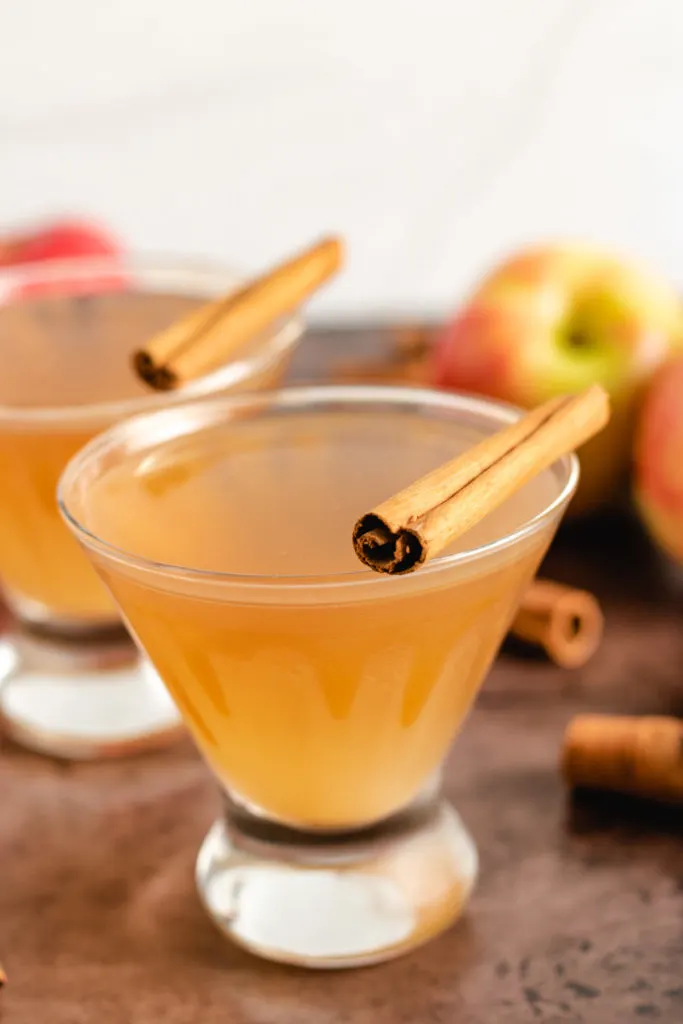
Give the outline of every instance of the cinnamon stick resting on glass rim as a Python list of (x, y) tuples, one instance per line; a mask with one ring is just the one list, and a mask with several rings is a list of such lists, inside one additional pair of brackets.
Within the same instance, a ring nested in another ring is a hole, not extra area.
[(558, 397), (531, 411), (507, 427), (485, 439), (463, 454), (431, 472), (365, 515), (355, 524), (352, 541), (358, 558), (375, 571), (390, 574), (410, 572), (444, 550), (450, 543), (473, 527), (533, 477), (582, 444), (604, 427), (609, 418), (609, 397), (602, 387), (594, 385), (577, 395)]
[(343, 260), (343, 247), (340, 238), (328, 237), (220, 299), (202, 306), (157, 335), (133, 355), (133, 365), (136, 372), (145, 383), (158, 390), (171, 390), (190, 380), (215, 370), (228, 361), (240, 347), (257, 336), (279, 318), (293, 311), (339, 269)]

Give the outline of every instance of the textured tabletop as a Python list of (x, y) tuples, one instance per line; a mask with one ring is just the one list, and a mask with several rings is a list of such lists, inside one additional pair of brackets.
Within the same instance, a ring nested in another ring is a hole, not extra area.
[[(219, 806), (214, 786), (188, 742), (168, 752), (117, 763), (65, 766), (5, 745), (0, 750), (0, 956), (11, 979), (0, 995), (1, 1024), (259, 1024), (392, 1024), (404, 1021), (464, 1024), (626, 1024), (645, 1021), (678, 1024), (683, 1020), (683, 814), (679, 811), (596, 794), (568, 800), (555, 766), (563, 728), (580, 709), (676, 713), (683, 711), (683, 596), (628, 515), (565, 529), (546, 563), (547, 574), (594, 589), (604, 601), (608, 628), (602, 649), (584, 671), (569, 672), (507, 653), (498, 660), (448, 764), (446, 788), (479, 844), (481, 878), (465, 918), (447, 934), (402, 960), (361, 971), (316, 974), (265, 964), (229, 945), (213, 928), (195, 898), (192, 873), (197, 848)], [(338, 355), (381, 348), (381, 333), (327, 334), (309, 337), (295, 368), (297, 376), (319, 375)]]

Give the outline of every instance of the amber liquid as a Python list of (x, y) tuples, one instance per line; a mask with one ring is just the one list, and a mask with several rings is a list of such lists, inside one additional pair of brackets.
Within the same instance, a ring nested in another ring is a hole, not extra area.
[[(148, 337), (199, 304), (201, 299), (188, 296), (121, 291), (109, 293), (35, 299), (0, 308), (0, 467), (0, 582), (12, 604), (26, 617), (76, 625), (99, 624), (119, 619), (113, 601), (61, 519), (55, 500), (57, 482), (68, 460), (93, 436), (122, 414), (124, 410), (96, 411), (92, 417), (71, 414), (80, 407), (115, 403), (150, 394), (131, 371), (130, 354)], [(12, 411), (49, 409), (64, 410), (64, 415), (22, 420)]]
[[(480, 435), (455, 423), (417, 419), (414, 414), (369, 412), (321, 413), (256, 420), (243, 419), (169, 442), (145, 454), (128, 455), (87, 489), (78, 515), (89, 530), (120, 549), (161, 562), (221, 573), (271, 577), (262, 581), (166, 575), (98, 555), (98, 565), (131, 625), (173, 695), (202, 751), (225, 786), (242, 800), (285, 822), (309, 828), (341, 828), (376, 821), (410, 801), (438, 765), (465, 715), (507, 629), (520, 592), (536, 568), (555, 524), (500, 552), (468, 564), (389, 580), (361, 568), (349, 539), (355, 518), (399, 487), (476, 441)], [(493, 541), (540, 511), (558, 491), (557, 479), (549, 471), (471, 532), (467, 546)]]

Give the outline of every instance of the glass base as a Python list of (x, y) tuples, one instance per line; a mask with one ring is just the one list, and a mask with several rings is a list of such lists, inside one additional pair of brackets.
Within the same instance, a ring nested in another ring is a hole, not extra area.
[(96, 635), (120, 637), (126, 635), (119, 616), (113, 607), (108, 613), (100, 618), (84, 618), (80, 616), (71, 617), (56, 613), (48, 606), (12, 591), (5, 586), (2, 593), (3, 602), (10, 610), (14, 620), (27, 630), (52, 637), (84, 640)]
[(406, 812), (378, 826), (357, 833), (329, 835), (298, 832), (257, 819), (230, 806), (225, 818), (216, 822), (203, 843), (196, 865), (196, 880), (201, 899), (217, 927), (240, 946), (267, 959), (312, 968), (350, 968), (377, 963), (402, 955), (443, 931), (461, 915), (477, 876), (478, 859), (475, 845), (454, 809), (446, 801), (438, 800)]
[(127, 636), (94, 639), (90, 641), (58, 640), (18, 630), (0, 638), (0, 729), (18, 744), (44, 754), (74, 760), (96, 759), (123, 756), (163, 746), (178, 739), (184, 732), (177, 710), (160, 679), (149, 664), (142, 659)]

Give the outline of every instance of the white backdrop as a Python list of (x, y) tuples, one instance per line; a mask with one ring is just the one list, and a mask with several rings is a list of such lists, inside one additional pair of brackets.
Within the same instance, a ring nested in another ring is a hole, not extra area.
[(106, 219), (134, 248), (223, 258), (256, 267), (332, 228), (348, 236), (351, 260), (347, 274), (316, 303), (317, 318), (437, 313), (453, 305), (490, 259), (534, 238), (567, 235), (599, 239), (656, 261), (683, 283), (683, 2), (679, 0), (225, 0), (23, 0), (4, 4), (0, 37), (0, 226), (61, 212), (82, 212)]

